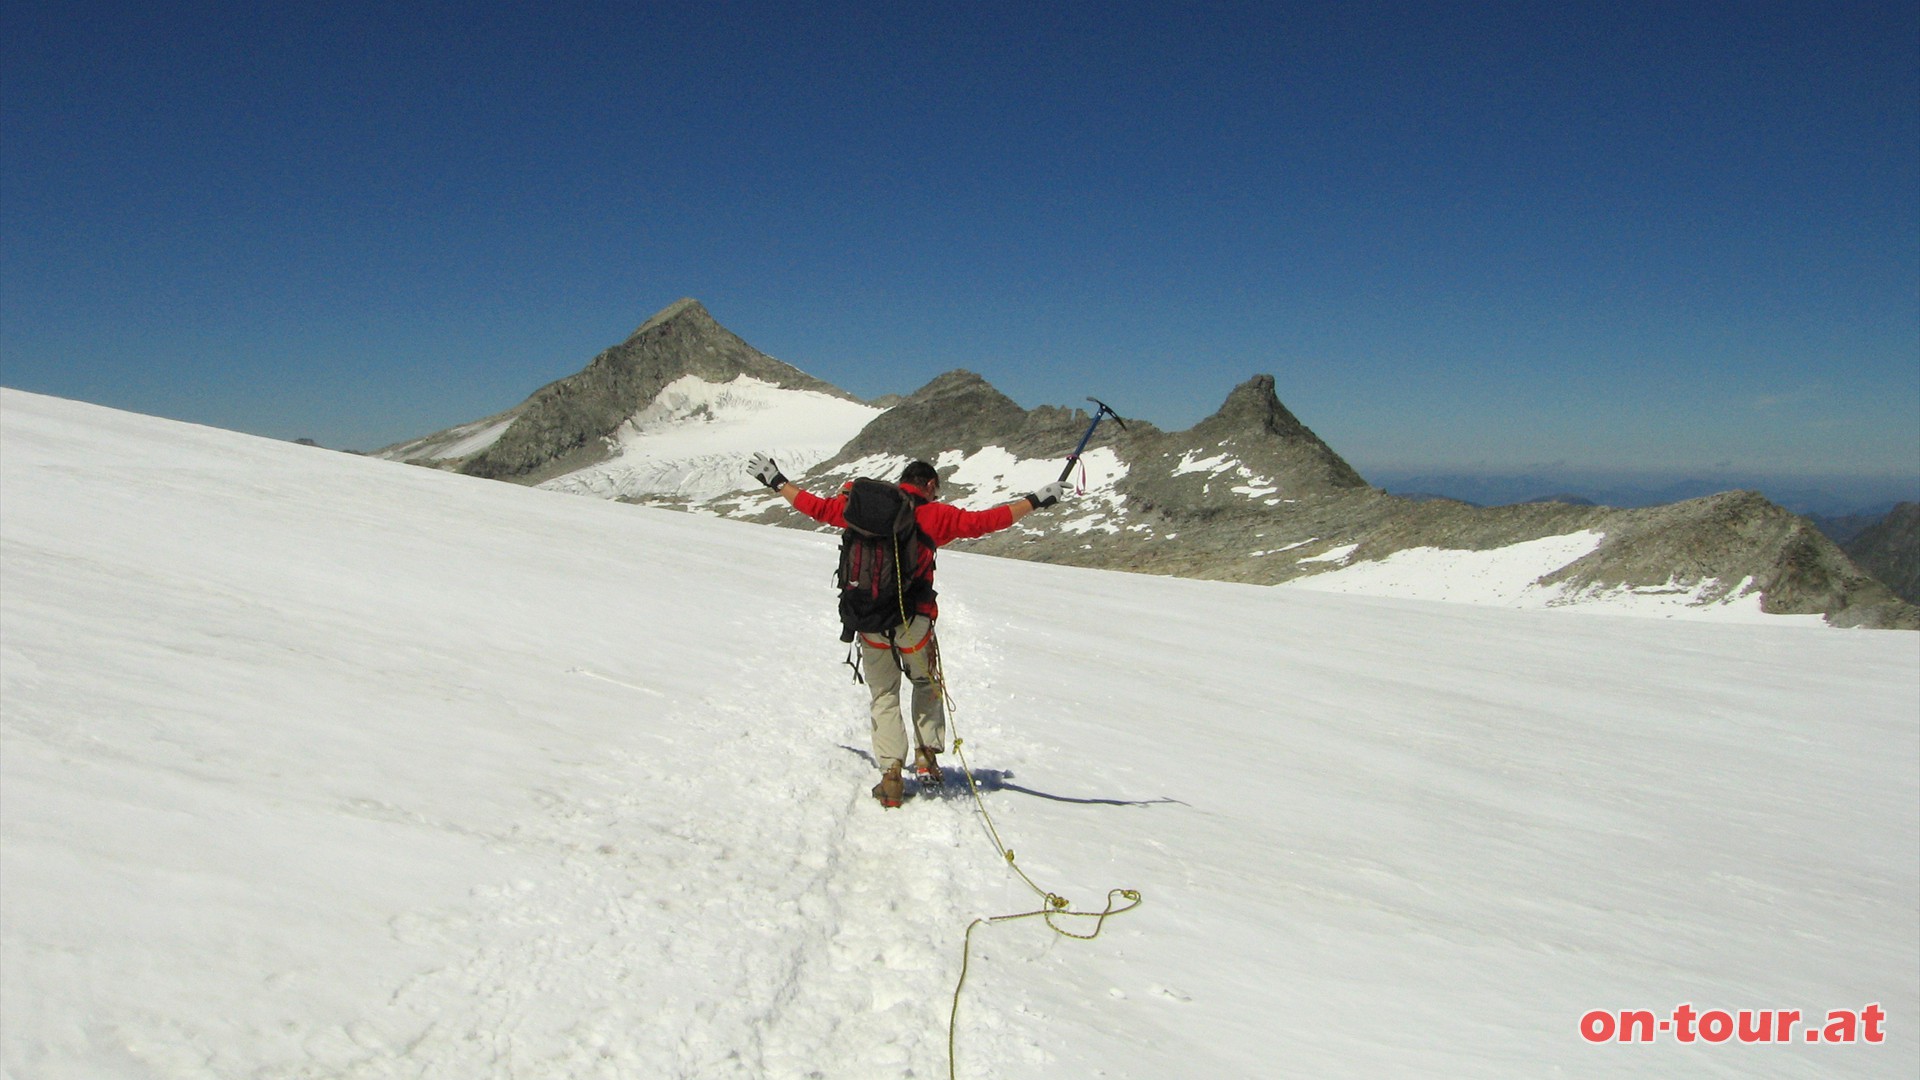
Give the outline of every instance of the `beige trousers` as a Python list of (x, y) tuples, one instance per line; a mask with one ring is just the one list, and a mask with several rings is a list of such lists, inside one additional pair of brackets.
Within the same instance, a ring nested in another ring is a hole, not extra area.
[(885, 635), (860, 634), (862, 673), (871, 693), (872, 754), (881, 769), (903, 765), (909, 753), (901, 705), (902, 662), (913, 688), (911, 707), (918, 745), (943, 753), (945, 730), (943, 695), (937, 681), (938, 657), (932, 619), (917, 616), (893, 632), (891, 648)]

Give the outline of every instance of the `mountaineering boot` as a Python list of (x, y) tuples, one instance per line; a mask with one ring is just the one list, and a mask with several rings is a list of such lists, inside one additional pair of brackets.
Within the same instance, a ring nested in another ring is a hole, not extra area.
[(944, 779), (943, 772), (937, 761), (936, 752), (922, 745), (917, 750), (915, 768), (916, 777), (923, 786), (938, 787), (942, 785)]
[(887, 768), (881, 780), (872, 790), (873, 795), (885, 808), (896, 808), (901, 806), (904, 794), (904, 783), (902, 778), (900, 765), (896, 764)]

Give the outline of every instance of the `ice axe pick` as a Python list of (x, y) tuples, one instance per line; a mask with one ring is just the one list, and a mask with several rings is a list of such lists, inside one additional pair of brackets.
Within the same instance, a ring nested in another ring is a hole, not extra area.
[(1064, 482), (1068, 477), (1103, 418), (1110, 416), (1125, 430), (1125, 420), (1118, 413), (1105, 403), (1096, 398), (1088, 397), (1097, 407), (1089, 426), (1074, 450), (1069, 456), (1058, 479)]

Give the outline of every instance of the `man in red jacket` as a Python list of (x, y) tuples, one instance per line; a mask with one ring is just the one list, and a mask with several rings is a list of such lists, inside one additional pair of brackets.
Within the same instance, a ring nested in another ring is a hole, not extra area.
[[(936, 756), (945, 750), (945, 720), (935, 623), (938, 611), (931, 586), (935, 549), (957, 539), (977, 538), (1009, 527), (1034, 510), (1056, 504), (1066, 493), (1065, 485), (1057, 480), (1019, 499), (984, 510), (968, 511), (938, 501), (940, 482), (933, 466), (918, 460), (905, 468), (897, 484), (913, 503), (916, 523), (928, 542), (920, 545), (918, 563), (910, 575), (929, 584), (907, 621), (882, 635), (859, 633), (862, 674), (870, 690), (873, 757), (884, 775), (872, 793), (887, 807), (899, 806), (905, 793), (902, 772), (906, 750), (906, 730), (900, 702), (900, 683), (903, 670), (913, 686), (912, 707), (916, 740), (916, 771), (923, 783), (938, 785), (943, 779)], [(756, 454), (750, 465), (753, 475), (810, 519), (845, 529), (846, 493), (824, 499), (791, 483), (767, 454)]]

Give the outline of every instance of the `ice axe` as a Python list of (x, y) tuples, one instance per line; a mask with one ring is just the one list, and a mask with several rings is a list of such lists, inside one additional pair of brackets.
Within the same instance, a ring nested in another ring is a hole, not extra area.
[(1068, 457), (1064, 468), (1058, 479), (1063, 482), (1067, 479), (1103, 417), (1111, 416), (1124, 430), (1126, 426), (1124, 419), (1118, 413), (1105, 403), (1096, 398), (1088, 397), (1097, 407), (1089, 426), (1073, 452)]

